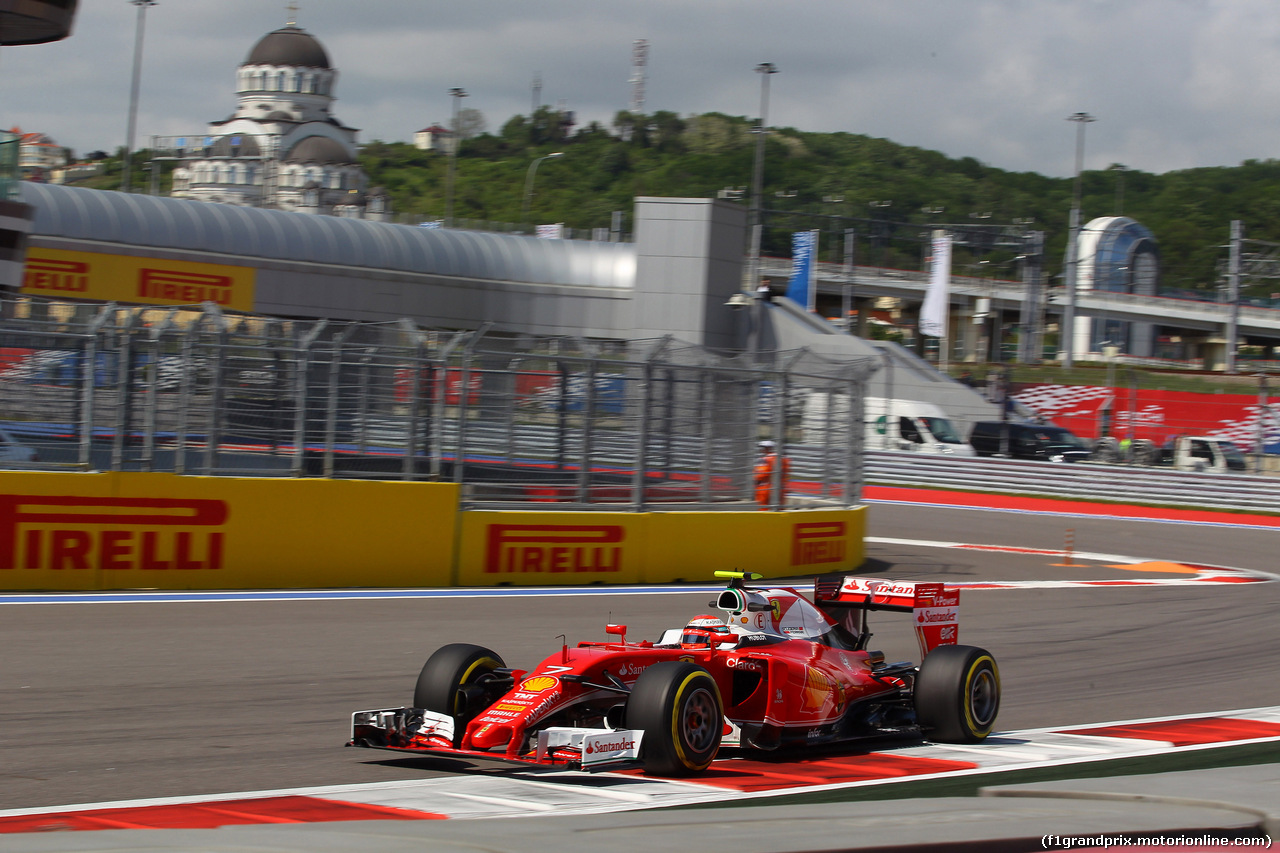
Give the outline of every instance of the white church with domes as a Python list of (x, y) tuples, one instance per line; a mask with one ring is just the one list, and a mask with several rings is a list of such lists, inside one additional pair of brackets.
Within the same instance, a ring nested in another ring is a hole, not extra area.
[(180, 139), (175, 144), (182, 162), (173, 172), (173, 196), (221, 203), (378, 220), (389, 218), (388, 199), (381, 190), (366, 191), (367, 177), (357, 163), (356, 129), (346, 126), (331, 114), (337, 75), (321, 42), (290, 20), (286, 26), (261, 37), (237, 71), (237, 110), (228, 119), (211, 123), (205, 136)]

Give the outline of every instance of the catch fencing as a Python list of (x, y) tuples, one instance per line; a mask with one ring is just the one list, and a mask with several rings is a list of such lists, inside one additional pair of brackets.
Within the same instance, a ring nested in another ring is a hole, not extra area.
[[(810, 491), (831, 503), (853, 505), (861, 499), (862, 468), (862, 399), (873, 361), (833, 362), (804, 350), (730, 357), (670, 338), (625, 341), (517, 335), (490, 328), (468, 331), (423, 328), (408, 320), (386, 323), (333, 322), (232, 314), (208, 303), (188, 308), (151, 308), (20, 299), (0, 304), (0, 424), (8, 434), (0, 466), (11, 468), (173, 472), (181, 474), (429, 480), (462, 483), (465, 502), (490, 506), (577, 508), (739, 508), (756, 498), (757, 441), (768, 437), (784, 449), (800, 435), (804, 400), (824, 398), (823, 430), (809, 429), (807, 452), (821, 460)], [(773, 477), (767, 503), (776, 509), (785, 503), (780, 474)]]

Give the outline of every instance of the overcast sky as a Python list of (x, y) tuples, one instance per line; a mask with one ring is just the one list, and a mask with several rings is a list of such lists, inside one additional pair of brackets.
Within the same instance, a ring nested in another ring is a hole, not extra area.
[[(769, 124), (813, 131), (848, 131), (976, 159), (1003, 169), (1066, 177), (1074, 168), (1075, 128), (1065, 117), (1084, 110), (1098, 119), (1086, 128), (1085, 169), (1120, 163), (1154, 173), (1275, 157), (1280, 138), (1280, 7), (1268, 0), (814, 0), (786, 4), (771, 0), (522, 0), (300, 0), (296, 21), (322, 42), (339, 74), (334, 115), (360, 130), (359, 140), (410, 141), (416, 129), (451, 120), (450, 87), (464, 88), (494, 134), (510, 116), (531, 112), (534, 75), (541, 75), (541, 103), (575, 111), (580, 123), (609, 120), (630, 104), (632, 41), (650, 40), (644, 110), (757, 116), (762, 89), (755, 65), (771, 61), (780, 71), (770, 79)], [(81, 0), (72, 37), (54, 44), (0, 48), (0, 122), (47, 134), (80, 154), (125, 144), (137, 8), (127, 0)], [(147, 11), (136, 148), (153, 136), (197, 134), (235, 110), (234, 73), (257, 40), (289, 19), (285, 0), (161, 0)]]

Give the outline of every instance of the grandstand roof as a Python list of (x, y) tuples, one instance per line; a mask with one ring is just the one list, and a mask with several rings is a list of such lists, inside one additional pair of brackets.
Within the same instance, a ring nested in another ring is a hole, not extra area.
[(36, 208), (31, 238), (47, 236), (140, 247), (212, 252), (235, 256), (330, 264), (485, 280), (612, 288), (632, 288), (635, 282), (636, 256), (634, 244), (541, 239), (535, 237), (415, 226), (46, 184), (22, 183), (23, 200)]

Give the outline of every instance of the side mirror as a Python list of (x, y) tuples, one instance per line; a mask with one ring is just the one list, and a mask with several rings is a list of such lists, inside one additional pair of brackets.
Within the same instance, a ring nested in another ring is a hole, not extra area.
[(627, 628), (625, 625), (607, 624), (605, 630), (607, 634), (618, 636), (624, 644), (626, 642), (625, 637)]

